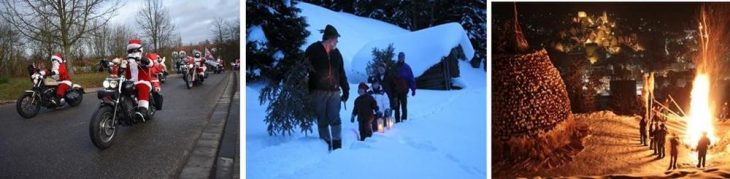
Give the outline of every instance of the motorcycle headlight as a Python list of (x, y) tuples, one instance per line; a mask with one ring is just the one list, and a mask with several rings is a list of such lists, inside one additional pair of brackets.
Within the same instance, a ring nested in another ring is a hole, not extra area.
[(109, 82), (110, 88), (117, 88), (118, 84), (118, 81), (114, 80)]
[(102, 84), (103, 88), (110, 88), (110, 82), (108, 80), (104, 80)]
[(187, 64), (188, 68), (193, 68), (193, 64), (188, 64), (188, 66)]

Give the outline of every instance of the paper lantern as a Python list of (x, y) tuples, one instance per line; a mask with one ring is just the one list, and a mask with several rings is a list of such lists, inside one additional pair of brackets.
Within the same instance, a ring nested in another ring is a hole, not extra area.
[(384, 127), (385, 123), (383, 118), (379, 118), (378, 120), (377, 118), (377, 132), (383, 133), (384, 131)]
[(394, 123), (395, 123), (393, 118), (386, 118), (386, 125), (387, 129), (391, 129), (393, 127)]

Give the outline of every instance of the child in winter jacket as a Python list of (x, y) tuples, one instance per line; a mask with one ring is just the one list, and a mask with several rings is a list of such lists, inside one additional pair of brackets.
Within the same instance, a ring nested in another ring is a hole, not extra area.
[(357, 116), (359, 124), (360, 138), (361, 141), (364, 141), (365, 138), (372, 136), (372, 131), (371, 124), (374, 118), (374, 112), (378, 110), (377, 104), (374, 98), (370, 94), (366, 93), (368, 86), (364, 83), (360, 83), (358, 87), (358, 92), (360, 96), (357, 97), (355, 101), (352, 115), (351, 122), (354, 122), (355, 117)]
[(387, 119), (391, 117), (389, 97), (385, 91), (382, 87), (379, 80), (373, 80), (372, 83), (372, 90), (368, 92), (373, 96), (379, 108), (376, 112), (375, 119), (372, 123), (373, 130), (378, 130), (378, 122), (384, 126), (386, 125)]

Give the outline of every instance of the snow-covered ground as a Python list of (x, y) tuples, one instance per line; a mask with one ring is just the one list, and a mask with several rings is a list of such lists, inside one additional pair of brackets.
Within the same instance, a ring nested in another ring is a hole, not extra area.
[[(375, 133), (372, 138), (361, 141), (356, 140), (357, 123), (350, 123), (349, 120), (355, 96), (351, 96), (347, 103), (348, 110), (341, 109), (343, 148), (328, 154), (326, 144), (317, 137), (315, 126), (314, 133), (306, 136), (302, 133), (295, 133), (291, 136), (269, 136), (266, 131), (266, 125), (264, 121), (266, 105), (259, 104), (258, 97), (262, 84), (248, 84), (245, 91), (248, 96), (246, 100), (246, 169), (248, 178), (424, 178), (486, 178), (486, 75), (483, 70), (471, 68), (467, 62), (460, 61), (461, 77), (469, 85), (466, 89), (449, 91), (427, 90), (417, 90), (416, 96), (409, 96), (409, 121), (399, 124), (384, 133)], [(357, 94), (354, 83), (349, 94)]]
[[(705, 169), (696, 169), (697, 155), (685, 146), (679, 146), (678, 169), (669, 171), (669, 147), (666, 148), (667, 156), (661, 159), (656, 157), (648, 146), (644, 146), (639, 143), (639, 117), (618, 116), (610, 112), (603, 111), (587, 114), (576, 114), (576, 122), (590, 125), (590, 134), (584, 141), (585, 149), (576, 155), (570, 163), (551, 169), (539, 169), (535, 171), (506, 166), (493, 165), (493, 177), (498, 178), (533, 177), (549, 177), (570, 176), (578, 178), (603, 178), (607, 177), (632, 178), (730, 178), (730, 154), (727, 150), (730, 136), (724, 133), (719, 133), (722, 139), (718, 143), (708, 154)], [(684, 122), (676, 120), (670, 120), (667, 124), (670, 134), (683, 135), (685, 126)], [(716, 123), (717, 131), (725, 131), (730, 129), (730, 123), (724, 122)]]
[[(345, 67), (350, 83), (350, 97), (346, 105), (340, 112), (342, 123), (342, 149), (329, 153), (326, 144), (318, 138), (316, 125), (309, 135), (297, 132), (290, 136), (268, 136), (264, 120), (267, 104), (259, 104), (258, 97), (264, 83), (249, 83), (246, 87), (246, 177), (251, 178), (448, 178), (486, 178), (486, 74), (483, 69), (473, 68), (465, 61), (459, 61), (461, 76), (458, 81), (465, 89), (451, 91), (417, 90), (416, 96), (409, 96), (408, 102), (409, 118), (407, 122), (399, 124), (383, 133), (377, 133), (364, 141), (357, 141), (357, 124), (350, 121), (354, 100), (357, 96), (357, 83), (363, 80), (352, 73), (365, 70), (366, 66), (353, 64), (353, 59), (358, 52), (370, 51), (372, 47), (386, 48), (382, 44), (393, 42), (397, 51), (406, 51), (408, 62), (417, 76), (449, 53), (451, 49), (459, 45), (465, 46), (464, 53), (470, 58), (474, 52), (466, 37), (464, 30), (457, 24), (447, 24), (413, 32), (388, 23), (340, 12), (335, 12), (313, 5), (301, 2), (297, 6), (310, 26), (306, 28), (311, 33), (302, 49), (321, 39), (322, 34), (318, 32), (328, 24), (333, 24), (341, 35), (338, 46), (343, 56)], [(261, 28), (256, 27), (251, 30), (252, 38), (261, 42), (266, 41)], [(366, 62), (370, 53), (360, 55)]]

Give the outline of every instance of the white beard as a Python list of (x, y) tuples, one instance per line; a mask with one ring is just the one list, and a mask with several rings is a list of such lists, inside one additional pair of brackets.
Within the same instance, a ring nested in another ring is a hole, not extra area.
[(130, 68), (131, 76), (131, 81), (138, 81), (139, 78), (138, 74), (139, 70), (138, 67), (139, 65), (135, 59), (141, 59), (142, 55), (142, 53), (140, 52), (136, 52), (134, 53), (129, 53), (127, 57), (128, 65), (129, 70)]

